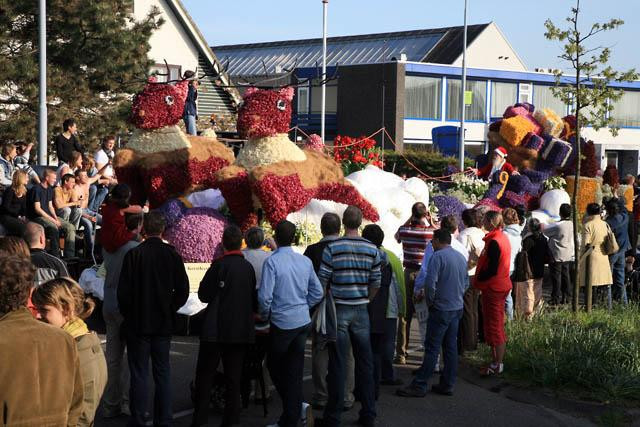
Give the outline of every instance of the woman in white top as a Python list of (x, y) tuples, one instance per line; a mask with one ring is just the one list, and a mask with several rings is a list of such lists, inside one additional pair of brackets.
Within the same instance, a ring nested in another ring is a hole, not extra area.
[(57, 170), (57, 178), (56, 185), (61, 185), (62, 177), (68, 174), (75, 174), (76, 171), (82, 168), (83, 160), (82, 153), (73, 150), (69, 164), (65, 163), (60, 163)]
[[(482, 223), (483, 217), (480, 211), (475, 209), (468, 209), (463, 211), (461, 216), (465, 227), (459, 234), (457, 238), (460, 243), (466, 248), (469, 254), (468, 267), (468, 273), (470, 284), (475, 273), (477, 261), (484, 247), (484, 241), (485, 233), (480, 226)], [(464, 298), (463, 315), (459, 329), (459, 337), (461, 345), (461, 353), (464, 351), (473, 351), (477, 349), (479, 325), (478, 316), (478, 312), (480, 291), (470, 286), (465, 293)]]

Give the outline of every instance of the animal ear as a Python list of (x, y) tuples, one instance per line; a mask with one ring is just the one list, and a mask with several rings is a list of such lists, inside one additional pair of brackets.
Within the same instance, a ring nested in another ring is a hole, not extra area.
[(294, 96), (294, 89), (291, 87), (287, 87), (279, 90), (279, 94), (283, 97), (288, 101), (292, 101)]
[(254, 87), (251, 87), (247, 88), (244, 94), (244, 97), (247, 97), (252, 95), (253, 94), (258, 92), (258, 89)]

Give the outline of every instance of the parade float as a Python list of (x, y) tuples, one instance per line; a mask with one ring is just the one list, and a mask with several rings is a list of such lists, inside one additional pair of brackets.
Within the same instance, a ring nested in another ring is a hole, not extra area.
[[(560, 204), (569, 203), (574, 184), (576, 162), (581, 161), (579, 212), (583, 214), (588, 203), (601, 201), (616, 194), (632, 198), (632, 190), (619, 185), (616, 171), (605, 171), (604, 178), (599, 177), (593, 141), (575, 140), (575, 117), (561, 117), (548, 108), (536, 109), (532, 104), (524, 103), (508, 107), (501, 118), (489, 126), (489, 163), (476, 169), (460, 171), (450, 164), (439, 177), (430, 176), (409, 160), (414, 177), (401, 177), (383, 169), (384, 159), (374, 140), (366, 137), (338, 136), (330, 147), (314, 134), (300, 144), (289, 139), (293, 88), (262, 89), (248, 88), (238, 112), (237, 129), (246, 142), (237, 155), (218, 139), (211, 128), (200, 136), (188, 136), (178, 127), (186, 94), (186, 81), (169, 84), (151, 81), (133, 101), (131, 121), (136, 127), (127, 145), (117, 153), (113, 163), (119, 180), (132, 186), (134, 203), (146, 202), (163, 212), (167, 220), (166, 238), (182, 256), (189, 272), (193, 292), (211, 261), (222, 253), (221, 236), (226, 226), (234, 222), (244, 230), (258, 224), (269, 230), (285, 217), (297, 225), (302, 247), (320, 238), (320, 221), (323, 214), (331, 212), (341, 215), (348, 205), (360, 206), (366, 222), (378, 222), (385, 234), (384, 246), (402, 256), (401, 247), (393, 237), (398, 228), (408, 220), (413, 203), (422, 202), (431, 208), (432, 220), (448, 215), (460, 216), (463, 210), (471, 207), (499, 211), (507, 207), (522, 208), (546, 224), (557, 222)], [(203, 308), (193, 293), (180, 313), (190, 315)], [(94, 294), (100, 294), (100, 276), (89, 272), (84, 281)], [(581, 160), (575, 155), (578, 142), (583, 152)]]

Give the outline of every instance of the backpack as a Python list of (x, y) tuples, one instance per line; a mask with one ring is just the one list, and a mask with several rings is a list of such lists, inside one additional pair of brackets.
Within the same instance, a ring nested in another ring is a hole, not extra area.
[(514, 263), (515, 270), (513, 274), (513, 278), (514, 282), (525, 282), (533, 278), (533, 273), (531, 268), (527, 251), (521, 250), (516, 256)]

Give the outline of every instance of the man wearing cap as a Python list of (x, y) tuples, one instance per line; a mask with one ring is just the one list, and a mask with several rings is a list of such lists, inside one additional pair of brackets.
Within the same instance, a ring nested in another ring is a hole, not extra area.
[(476, 173), (479, 178), (487, 180), (490, 180), (495, 172), (500, 172), (504, 171), (510, 174), (519, 174), (512, 165), (506, 161), (507, 153), (506, 149), (502, 147), (497, 147), (492, 154), (491, 161), (486, 165), (482, 168), (476, 170)]

